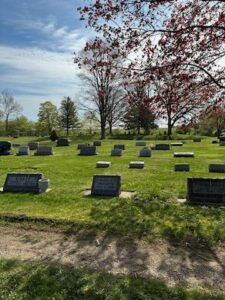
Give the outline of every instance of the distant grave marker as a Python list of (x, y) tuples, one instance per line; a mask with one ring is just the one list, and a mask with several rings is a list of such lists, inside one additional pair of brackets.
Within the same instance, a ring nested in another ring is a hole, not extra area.
[(118, 149), (125, 150), (125, 145), (123, 144), (116, 144), (118, 145), (114, 145), (114, 149)]
[(181, 142), (179, 143), (171, 143), (171, 146), (174, 147), (179, 147), (183, 146), (183, 143)]
[(97, 140), (93, 142), (93, 146), (97, 146), (98, 147), (102, 145), (102, 142), (99, 140)]
[(37, 150), (34, 154), (34, 155), (38, 156), (42, 156), (53, 155), (53, 150), (51, 146), (39, 146)]
[(111, 152), (111, 156), (122, 156), (122, 151), (124, 150), (120, 149), (112, 149)]
[(142, 169), (144, 168), (144, 162), (140, 161), (131, 161), (129, 164), (129, 168)]
[(89, 143), (85, 143), (83, 144), (78, 144), (77, 146), (77, 150), (80, 150), (84, 147), (90, 146), (90, 144)]
[(65, 138), (61, 138), (57, 140), (57, 142), (56, 146), (59, 147), (69, 146), (70, 144), (69, 139)]
[(146, 142), (144, 141), (137, 141), (136, 144), (136, 146), (146, 146)]
[(174, 170), (177, 172), (181, 172), (179, 171), (183, 172), (181, 171), (187, 172), (191, 171), (190, 170), (189, 164), (176, 164)]
[(201, 142), (201, 138), (195, 138), (194, 137), (193, 142)]
[(10, 142), (6, 141), (0, 141), (0, 155), (10, 155), (10, 151), (12, 148), (12, 146)]
[(225, 173), (225, 164), (211, 164), (208, 166), (209, 172)]
[(96, 196), (110, 196), (112, 197), (119, 196), (121, 187), (121, 176), (117, 175), (94, 175), (92, 185), (91, 191), (91, 195)]
[(188, 178), (187, 182), (188, 186), (187, 200), (190, 202), (203, 204), (212, 203), (225, 204), (225, 179), (205, 178)]
[(107, 168), (111, 166), (111, 162), (103, 161), (98, 161), (96, 164), (96, 168)]
[(194, 157), (194, 152), (174, 152), (173, 156), (176, 158), (185, 157)]
[(212, 143), (213, 144), (217, 144), (220, 143), (216, 140), (213, 140)]
[(151, 150), (150, 149), (146, 147), (146, 148), (141, 149), (139, 155), (141, 157), (151, 157)]
[(85, 156), (89, 156), (98, 154), (96, 152), (96, 146), (85, 146), (87, 147), (82, 147), (80, 150), (80, 154), (78, 155)]
[(170, 144), (156, 144), (154, 148), (156, 148), (153, 150), (170, 150)]
[(29, 142), (28, 145), (29, 149), (32, 150), (37, 150), (39, 146), (39, 142)]
[(29, 146), (20, 146), (19, 150), (16, 154), (17, 156), (28, 155), (30, 154), (30, 151)]

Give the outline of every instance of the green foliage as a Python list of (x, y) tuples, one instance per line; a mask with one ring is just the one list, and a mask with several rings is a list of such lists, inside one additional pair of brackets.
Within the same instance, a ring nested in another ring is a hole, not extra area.
[(63, 266), (56, 266), (44, 264), (34, 265), (36, 264), (22, 263), (14, 260), (0, 260), (0, 299), (5, 300), (19, 299), (28, 300), (32, 299), (59, 300), (79, 299), (86, 300), (157, 300), (161, 299), (168, 300), (221, 300), (225, 299), (224, 294), (201, 290), (189, 290), (179, 287), (169, 287), (165, 284), (155, 280), (149, 280), (130, 276), (109, 274), (102, 272), (94, 272)]
[(57, 108), (52, 102), (48, 101), (45, 102), (40, 104), (38, 116), (39, 128), (38, 128), (42, 134), (44, 133), (50, 135), (51, 131), (58, 126), (59, 122), (59, 118)]
[(75, 104), (71, 99), (70, 97), (66, 97), (62, 100), (60, 110), (60, 123), (61, 127), (66, 129), (67, 135), (68, 137), (69, 130), (74, 128), (78, 126), (79, 124), (79, 122), (77, 114), (77, 109)]

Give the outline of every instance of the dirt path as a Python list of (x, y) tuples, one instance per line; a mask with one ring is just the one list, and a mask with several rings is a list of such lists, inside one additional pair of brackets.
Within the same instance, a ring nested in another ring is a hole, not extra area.
[(209, 285), (216, 289), (225, 291), (225, 247), (222, 247), (208, 251), (191, 250), (187, 247), (186, 249), (164, 242), (155, 242), (151, 244), (143, 240), (135, 240), (128, 238), (114, 238), (106, 236), (93, 236), (83, 237), (79, 235), (74, 235), (70, 236), (60, 233), (44, 231), (28, 230), (14, 227), (8, 227), (0, 226), (0, 256), (4, 258), (17, 259), (35, 262), (45, 262), (61, 264), (70, 264), (77, 268), (87, 268), (97, 270), (103, 270), (115, 273), (130, 273), (162, 280), (171, 285), (183, 284), (181, 286), (193, 287)]

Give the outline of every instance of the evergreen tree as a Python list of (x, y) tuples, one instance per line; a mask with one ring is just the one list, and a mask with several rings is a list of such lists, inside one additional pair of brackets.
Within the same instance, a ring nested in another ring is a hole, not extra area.
[(60, 115), (61, 127), (66, 129), (67, 135), (67, 137), (69, 133), (69, 129), (71, 129), (77, 127), (79, 123), (78, 121), (77, 110), (75, 103), (72, 101), (70, 97), (64, 97), (64, 98), (61, 103), (60, 111)]

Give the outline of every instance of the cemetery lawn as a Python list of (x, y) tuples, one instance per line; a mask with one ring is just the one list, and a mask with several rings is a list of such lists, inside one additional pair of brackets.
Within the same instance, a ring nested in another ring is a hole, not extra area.
[[(204, 138), (201, 143), (194, 143), (190, 140), (182, 147), (174, 147), (168, 151), (152, 151), (152, 158), (138, 158), (141, 147), (135, 147), (135, 141), (104, 140), (102, 146), (98, 148), (96, 156), (78, 156), (77, 143), (83, 141), (73, 141), (70, 147), (55, 147), (55, 143), (46, 140), (40, 143), (44, 145), (53, 145), (55, 154), (51, 156), (0, 156), (0, 186), (3, 186), (7, 174), (12, 172), (21, 173), (41, 173), (51, 181), (51, 192), (38, 194), (0, 193), (0, 216), (12, 214), (18, 216), (24, 215), (33, 218), (39, 218), (52, 219), (53, 224), (67, 230), (106, 231), (113, 234), (128, 235), (137, 237), (146, 236), (150, 238), (162, 238), (180, 240), (195, 239), (199, 241), (210, 243), (216, 243), (220, 241), (225, 241), (225, 209), (217, 207), (195, 206), (178, 203), (177, 199), (186, 197), (187, 184), (185, 180), (189, 177), (206, 177), (221, 178), (225, 176), (221, 173), (208, 173), (208, 163), (225, 163), (225, 147), (221, 147), (217, 144), (211, 144), (212, 138)], [(83, 195), (83, 191), (91, 188), (93, 174), (117, 174), (122, 176), (122, 191), (136, 191), (136, 196), (130, 199), (92, 197)], [(123, 143), (127, 146), (122, 157), (111, 157), (110, 154), (113, 144)], [(174, 163), (190, 163), (190, 172), (174, 172)], [(145, 169), (128, 169), (129, 162), (138, 160), (145, 161)], [(195, 152), (195, 158), (173, 158), (173, 152), (181, 152)], [(112, 161), (112, 166), (107, 169), (95, 169), (96, 161)], [(31, 138), (18, 138), (11, 142), (26, 145)], [(13, 155), (17, 152), (19, 148), (14, 148)], [(154, 141), (148, 141), (147, 145), (154, 143)]]
[(101, 272), (93, 272), (85, 270), (77, 270), (71, 267), (42, 264), (37, 265), (33, 264), (25, 263), (13, 260), (0, 260), (0, 299), (8, 300), (15, 299), (88, 299), (92, 300), (103, 299), (130, 299), (160, 299), (169, 300), (177, 299), (194, 300), (198, 299), (205, 300), (215, 299), (219, 300), (225, 299), (223, 294), (219, 294), (201, 291), (190, 290), (186, 290), (182, 288), (177, 288), (167, 287), (166, 285), (155, 280), (148, 280), (140, 278), (136, 278), (131, 276), (117, 276)]

